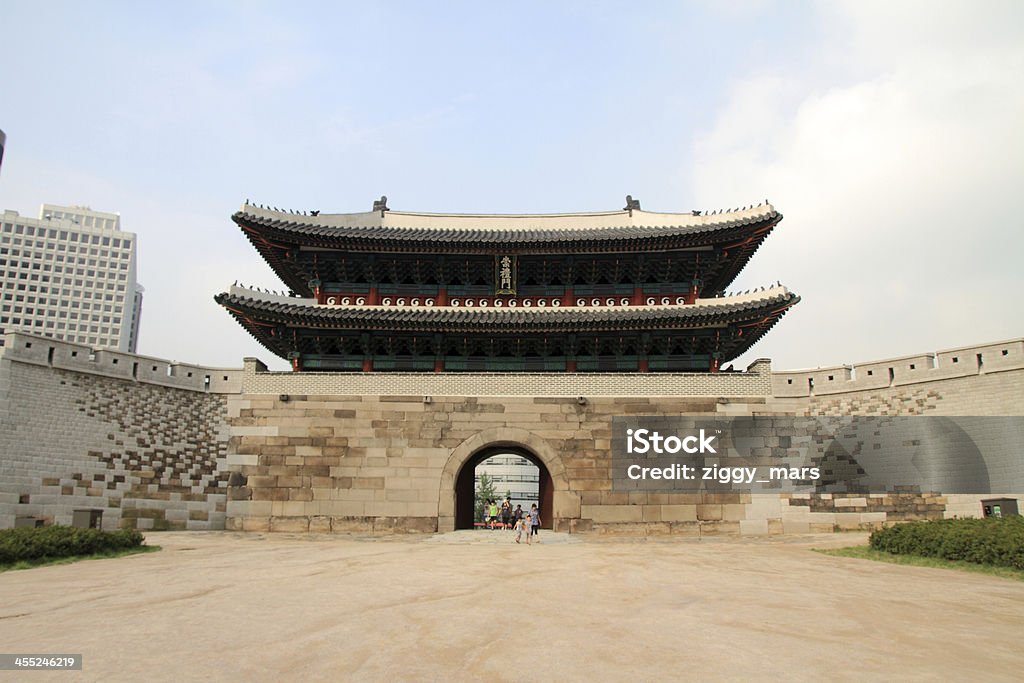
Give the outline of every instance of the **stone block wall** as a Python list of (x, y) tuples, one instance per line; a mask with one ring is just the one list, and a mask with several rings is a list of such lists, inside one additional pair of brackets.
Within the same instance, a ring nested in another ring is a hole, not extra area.
[(376, 530), (381, 528), (427, 531), (454, 529), (454, 485), (461, 467), (485, 447), (507, 445), (524, 446), (542, 461), (553, 479), (554, 507), (549, 512), (556, 530), (583, 531), (630, 523), (656, 524), (667, 533), (738, 533), (746, 501), (741, 494), (623, 493), (611, 491), (611, 418), (624, 414), (664, 415), (693, 414), (751, 414), (767, 407), (763, 396), (738, 400), (698, 398), (592, 397), (584, 401), (563, 397), (464, 397), (382, 396), (291, 395), (246, 394), (228, 400), (232, 439), (227, 464), (234, 472), (228, 505), (228, 528), (244, 530)]
[[(102, 351), (25, 334), (7, 334), (0, 362), (0, 528), (13, 527), (18, 517), (39, 519), (47, 523), (71, 524), (75, 509), (102, 510), (102, 528), (133, 527), (143, 529), (223, 529), (226, 512), (227, 472), (221, 467), (227, 451), (226, 395), (210, 389), (240, 387), (240, 370), (223, 370), (173, 364), (140, 356)], [(156, 378), (135, 379), (143, 368)]]
[[(980, 513), (980, 499), (999, 495), (947, 496), (911, 492), (861, 496), (624, 492), (611, 490), (611, 418), (624, 415), (1024, 415), (1024, 339), (829, 370), (771, 373), (767, 361), (757, 361), (746, 372), (698, 375), (368, 374), (272, 373), (250, 358), (243, 369), (214, 369), (107, 351), (17, 333), (8, 335), (0, 360), (0, 527), (12, 527), (19, 516), (69, 524), (75, 509), (103, 509), (103, 526), (291, 531), (434, 531), (455, 526), (455, 488), (460, 469), (488, 447), (518, 446), (533, 454), (549, 471), (554, 492), (548, 516), (557, 529), (576, 532), (696, 535), (800, 533), (876, 526), (904, 519)], [(875, 368), (885, 369), (885, 385), (873, 385)], [(1001, 493), (1024, 500), (1024, 491)], [(823, 390), (831, 381), (843, 390)]]
[[(552, 475), (555, 491), (552, 515), (556, 530), (694, 535), (798, 533), (874, 527), (907, 519), (941, 517), (980, 508), (979, 500), (990, 495), (958, 496), (954, 507), (944, 495), (908, 491), (864, 496), (827, 495), (619, 492), (611, 490), (611, 418), (623, 415), (1006, 415), (1024, 415), (1024, 354), (1017, 356), (1019, 341), (943, 353), (950, 357), (976, 358), (979, 353), (1006, 359), (964, 372), (931, 373), (879, 388), (847, 383), (845, 391), (799, 395), (693, 396), (629, 396), (627, 381), (615, 396), (571, 390), (564, 396), (503, 395), (525, 378), (500, 375), (489, 391), (473, 397), (444, 395), (444, 382), (482, 381), (478, 378), (438, 376), (401, 377), (404, 395), (347, 395), (291, 392), (322, 386), (323, 377), (264, 372), (252, 359), (246, 362), (245, 393), (228, 401), (232, 436), (228, 465), (236, 473), (228, 507), (228, 528), (260, 530), (448, 530), (454, 527), (454, 482), (461, 467), (479, 450), (491, 445), (521, 445), (537, 455)], [(794, 373), (774, 373), (772, 383), (777, 388)], [(714, 382), (715, 376), (705, 375), (701, 381)], [(382, 381), (381, 376), (360, 381)]]

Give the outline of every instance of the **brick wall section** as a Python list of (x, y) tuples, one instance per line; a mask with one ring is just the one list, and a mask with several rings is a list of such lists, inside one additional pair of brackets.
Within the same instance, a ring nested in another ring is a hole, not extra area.
[[(29, 335), (11, 334), (0, 360), (0, 528), (13, 526), (17, 517), (36, 517), (52, 523), (71, 524), (74, 509), (103, 510), (103, 527), (223, 529), (226, 510), (227, 472), (220, 465), (227, 453), (226, 395), (122, 378), (116, 372), (137, 362), (161, 362), (128, 354), (116, 354), (122, 362), (105, 367), (102, 361), (89, 361), (89, 349)], [(52, 347), (56, 358), (79, 350), (84, 361), (81, 371), (50, 366)], [(188, 366), (196, 369), (195, 384), (204, 388), (210, 369)], [(183, 372), (178, 379), (190, 380)]]
[(382, 395), (417, 394), (424, 396), (548, 396), (557, 397), (600, 396), (770, 396), (772, 388), (770, 360), (756, 360), (745, 372), (701, 373), (427, 373), (392, 373), (268, 372), (261, 362), (252, 358), (245, 358), (244, 392), (254, 394)]

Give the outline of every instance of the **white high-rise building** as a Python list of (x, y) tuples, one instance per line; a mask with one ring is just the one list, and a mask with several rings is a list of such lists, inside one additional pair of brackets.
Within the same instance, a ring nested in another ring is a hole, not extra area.
[(480, 479), (483, 474), (487, 475), (500, 502), (508, 494), (512, 501), (512, 506), (521, 505), (524, 510), (529, 510), (531, 505), (539, 502), (539, 469), (525, 457), (512, 453), (491, 456), (476, 466), (475, 475), (475, 488), (479, 490)]
[(86, 207), (68, 207), (44, 204), (37, 219), (19, 216), (15, 211), (5, 211), (0, 219), (0, 335), (7, 331), (20, 330), (93, 346), (136, 352), (143, 289), (136, 281), (136, 233), (120, 231), (120, 215), (92, 210)]

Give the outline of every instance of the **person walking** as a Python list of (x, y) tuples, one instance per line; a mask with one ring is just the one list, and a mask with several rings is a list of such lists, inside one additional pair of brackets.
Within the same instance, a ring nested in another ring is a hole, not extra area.
[(512, 511), (510, 498), (506, 498), (501, 505), (500, 513), (502, 526), (505, 529), (512, 529), (510, 522)]
[[(522, 535), (523, 529), (526, 523), (526, 518), (521, 517), (516, 520), (514, 528), (515, 536), (515, 543), (519, 544)], [(529, 535), (528, 540), (529, 542)]]
[(489, 503), (489, 514), (490, 528), (493, 530), (496, 526), (498, 522), (498, 506), (495, 499), (491, 499)]
[(539, 536), (539, 528), (541, 521), (539, 510), (536, 504), (533, 504), (529, 513), (530, 529), (528, 539), (528, 544), (532, 544), (532, 537), (536, 537), (537, 544), (541, 542)]

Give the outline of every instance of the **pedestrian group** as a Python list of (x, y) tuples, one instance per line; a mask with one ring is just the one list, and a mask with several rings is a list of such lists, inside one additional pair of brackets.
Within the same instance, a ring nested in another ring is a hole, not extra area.
[(513, 511), (510, 497), (506, 499), (499, 504), (493, 499), (485, 500), (483, 507), (484, 525), (493, 530), (497, 528), (510, 529), (515, 533), (514, 541), (519, 544), (525, 532), (527, 544), (532, 544), (535, 537), (536, 542), (540, 543), (539, 529), (541, 523), (540, 512), (536, 504), (532, 505), (529, 511), (524, 511), (521, 505), (517, 505)]

